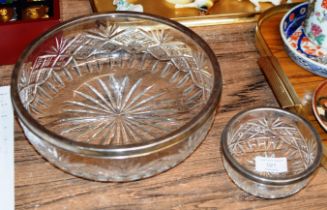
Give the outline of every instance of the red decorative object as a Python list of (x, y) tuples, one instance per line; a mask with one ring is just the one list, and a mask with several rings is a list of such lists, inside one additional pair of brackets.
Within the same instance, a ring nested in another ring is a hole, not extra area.
[(291, 14), (289, 19), (291, 20), (289, 21), (293, 21), (295, 17), (295, 14), (293, 13)]
[(33, 20), (29, 21), (22, 20), (18, 20), (14, 22), (0, 23), (0, 65), (14, 64), (17, 60), (27, 45), (33, 41), (36, 38), (53, 26), (60, 22), (60, 17), (59, 0), (53, 0), (53, 16), (48, 19)]
[(326, 9), (327, 9), (327, 0), (323, 0), (322, 3), (322, 5), (321, 6)]

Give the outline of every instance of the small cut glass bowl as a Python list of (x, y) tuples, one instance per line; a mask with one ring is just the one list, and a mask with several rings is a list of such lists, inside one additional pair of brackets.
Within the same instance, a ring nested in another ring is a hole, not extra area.
[(222, 87), (222, 80), (219, 66), (216, 57), (205, 41), (189, 29), (171, 20), (146, 14), (127, 12), (117, 12), (80, 17), (61, 24), (41, 36), (25, 49), (14, 68), (12, 79), (12, 93), (13, 105), (26, 136), (40, 154), (56, 166), (74, 175), (97, 181), (130, 181), (152, 176), (175, 166), (192, 153), (205, 137), (213, 121), (216, 107), (219, 101)]
[(251, 194), (259, 197), (271, 199), (289, 196), (299, 191), (307, 184), (316, 168), (318, 167), (322, 156), (322, 148), (320, 138), (318, 134), (310, 124), (304, 119), (294, 114), (284, 110), (276, 108), (256, 108), (242, 112), (233, 117), (224, 129), (221, 140), (222, 146), (224, 167), (230, 177), (238, 187)]

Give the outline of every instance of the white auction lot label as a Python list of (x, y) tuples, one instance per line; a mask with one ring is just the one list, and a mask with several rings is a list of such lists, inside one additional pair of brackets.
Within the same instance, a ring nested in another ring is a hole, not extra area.
[(15, 206), (14, 205), (14, 123), (13, 110), (11, 101), (10, 96), (10, 86), (2, 86), (0, 89), (0, 209), (7, 210), (13, 210)]
[(261, 172), (280, 173), (286, 172), (288, 171), (287, 162), (287, 158), (283, 157), (276, 158), (274, 157), (265, 157), (257, 156), (255, 159), (255, 165), (256, 171)]

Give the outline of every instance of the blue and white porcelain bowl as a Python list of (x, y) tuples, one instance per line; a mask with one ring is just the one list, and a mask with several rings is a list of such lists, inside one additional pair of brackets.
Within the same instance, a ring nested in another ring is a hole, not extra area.
[(327, 51), (316, 45), (310, 41), (304, 32), (303, 23), (307, 16), (308, 4), (309, 3), (305, 2), (296, 6), (288, 11), (283, 18), (280, 24), (280, 29), (281, 37), (284, 43), (285, 48), (288, 54), (293, 61), (305, 69), (317, 75), (327, 78)]

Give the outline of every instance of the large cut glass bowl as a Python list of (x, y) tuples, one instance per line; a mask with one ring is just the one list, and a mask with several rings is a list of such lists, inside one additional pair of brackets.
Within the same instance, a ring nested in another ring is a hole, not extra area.
[(27, 137), (39, 153), (52, 163), (62, 169), (77, 176), (100, 181), (127, 181), (140, 179), (154, 175), (175, 166), (192, 153), (205, 137), (212, 123), (222, 88), (222, 79), (218, 63), (214, 54), (205, 41), (189, 29), (171, 20), (139, 13), (122, 12), (91, 15), (71, 20), (60, 25), (44, 34), (27, 47), (21, 56), (14, 69), (12, 81), (12, 92), (13, 104), (21, 124)]

